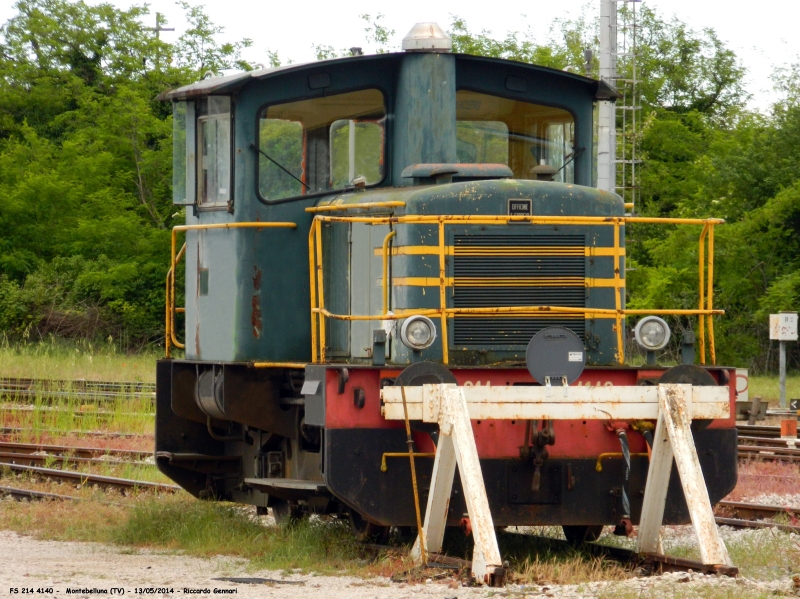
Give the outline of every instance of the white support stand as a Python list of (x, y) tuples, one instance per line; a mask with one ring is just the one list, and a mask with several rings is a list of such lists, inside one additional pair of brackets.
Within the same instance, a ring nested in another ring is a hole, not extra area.
[[(661, 553), (660, 534), (673, 456), (676, 463), (704, 564), (732, 566), (731, 560), (718, 532), (690, 428), (692, 418), (727, 418), (731, 412), (727, 387), (693, 387), (689, 385), (660, 385), (656, 387), (623, 387), (609, 388), (563, 387), (563, 393), (556, 394), (548, 387), (462, 387), (446, 384), (414, 387), (386, 387), (382, 390), (384, 416), (388, 419), (403, 419), (406, 411), (411, 419), (439, 423), (440, 432), (422, 533), (427, 551), (434, 553), (440, 552), (445, 530), (456, 465), (459, 471), (475, 541), (472, 570), (476, 580), (493, 586), (504, 574), (502, 564), (470, 419), (657, 419), (654, 444), (645, 492), (639, 530), (639, 553)], [(416, 559), (421, 559), (418, 538), (411, 553)], [(403, 394), (408, 404), (403, 407)]]
[(691, 406), (682, 385), (658, 385), (659, 415), (656, 427), (650, 467), (648, 471), (639, 530), (638, 549), (639, 553), (660, 553), (660, 533), (672, 463), (674, 456), (701, 555), (701, 561), (705, 564), (733, 566), (726, 548), (719, 535), (707, 489), (705, 484), (690, 427), (692, 419)]
[[(466, 399), (463, 390), (454, 385), (440, 385), (428, 399), (428, 406), (437, 413), (440, 431), (422, 534), (425, 538), (425, 546), (428, 552), (438, 553), (441, 549), (446, 523), (456, 464), (459, 471), (475, 543), (472, 561), (472, 573), (476, 580), (492, 586), (505, 576), (488, 501)], [(419, 537), (412, 550), (412, 557), (420, 558)]]

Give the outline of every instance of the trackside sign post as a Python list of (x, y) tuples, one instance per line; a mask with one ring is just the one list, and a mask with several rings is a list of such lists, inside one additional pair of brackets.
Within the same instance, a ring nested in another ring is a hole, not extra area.
[(780, 312), (782, 313), (770, 315), (770, 339), (779, 341), (779, 366), (780, 388), (780, 405), (781, 409), (787, 408), (786, 397), (786, 350), (785, 343), (788, 341), (798, 341), (798, 316), (796, 312)]

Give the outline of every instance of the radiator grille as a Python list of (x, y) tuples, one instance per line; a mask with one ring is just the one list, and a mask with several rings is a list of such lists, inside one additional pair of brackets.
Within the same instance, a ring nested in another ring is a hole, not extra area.
[[(584, 307), (586, 294), (585, 279), (585, 237), (581, 235), (456, 235), (454, 239), (453, 274), (453, 307), (530, 306), (551, 305), (571, 307)], [(454, 346), (525, 346), (538, 331), (549, 326), (565, 326), (583, 338), (586, 320), (581, 316), (522, 317), (515, 315), (503, 317), (462, 316), (454, 318)]]

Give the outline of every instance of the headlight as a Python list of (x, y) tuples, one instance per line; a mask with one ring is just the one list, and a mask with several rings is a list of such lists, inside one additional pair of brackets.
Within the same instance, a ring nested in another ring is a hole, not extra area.
[(660, 350), (668, 344), (670, 337), (670, 330), (666, 322), (661, 318), (654, 316), (648, 316), (639, 321), (636, 326), (634, 332), (635, 340), (639, 346), (648, 351)]
[(414, 350), (421, 350), (430, 346), (436, 338), (436, 331), (434, 323), (428, 318), (424, 316), (413, 316), (406, 319), (402, 325), (400, 337), (402, 342), (408, 347)]

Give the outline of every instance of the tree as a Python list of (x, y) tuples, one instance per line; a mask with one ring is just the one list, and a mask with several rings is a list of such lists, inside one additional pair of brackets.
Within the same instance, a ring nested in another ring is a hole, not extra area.
[(221, 32), (200, 9), (183, 4), (189, 29), (175, 44), (167, 44), (141, 23), (149, 9), (137, 6), (122, 11), (109, 4), (92, 5), (64, 0), (18, 0), (17, 14), (0, 28), (0, 228), (0, 325), (6, 334), (18, 334), (27, 328), (40, 334), (126, 336), (137, 344), (161, 336), (163, 313), (163, 275), (175, 213), (171, 201), (171, 106), (155, 100), (160, 91), (198, 80), (205, 71), (249, 67), (240, 55), (250, 42), (218, 43)]

